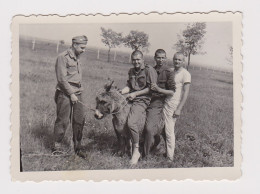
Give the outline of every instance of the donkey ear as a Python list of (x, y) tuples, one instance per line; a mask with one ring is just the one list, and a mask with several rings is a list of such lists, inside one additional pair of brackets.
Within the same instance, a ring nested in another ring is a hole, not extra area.
[(114, 80), (109, 80), (105, 85), (104, 87), (107, 92), (110, 91), (111, 88), (114, 82)]

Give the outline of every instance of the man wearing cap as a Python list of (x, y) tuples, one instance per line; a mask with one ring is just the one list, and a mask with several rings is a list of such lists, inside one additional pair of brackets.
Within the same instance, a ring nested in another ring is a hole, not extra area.
[(83, 105), (78, 101), (82, 101), (81, 96), (83, 89), (81, 85), (82, 76), (82, 72), (81, 65), (79, 59), (80, 55), (85, 51), (88, 40), (86, 36), (77, 36), (72, 39), (72, 46), (67, 50), (60, 54), (57, 58), (55, 67), (57, 82), (56, 90), (55, 95), (55, 100), (57, 107), (57, 116), (54, 127), (54, 144), (53, 153), (58, 154), (63, 152), (61, 148), (61, 142), (64, 138), (66, 129), (69, 127), (70, 122), (72, 122), (74, 149), (74, 150), (77, 155), (83, 158), (86, 158), (86, 154), (82, 151), (81, 146), (82, 133), (84, 125), (84, 114)]

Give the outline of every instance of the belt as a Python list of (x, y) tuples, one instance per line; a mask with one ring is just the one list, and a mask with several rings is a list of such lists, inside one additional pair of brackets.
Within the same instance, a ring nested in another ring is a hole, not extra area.
[(80, 88), (81, 87), (81, 83), (77, 83), (69, 82), (70, 85), (76, 87)]

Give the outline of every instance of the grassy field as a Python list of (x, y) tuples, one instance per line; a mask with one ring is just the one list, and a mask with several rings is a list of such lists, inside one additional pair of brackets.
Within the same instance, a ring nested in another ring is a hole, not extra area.
[[(176, 124), (176, 146), (174, 163), (167, 163), (163, 155), (165, 149), (163, 141), (160, 145), (161, 151), (152, 155), (148, 160), (141, 160), (136, 166), (132, 167), (128, 164), (129, 160), (128, 156), (120, 157), (115, 154), (117, 147), (116, 137), (112, 127), (111, 116), (101, 120), (96, 120), (93, 115), (92, 111), (86, 108), (86, 122), (83, 134), (83, 143), (88, 154), (88, 159), (84, 160), (74, 155), (72, 148), (72, 131), (68, 129), (63, 145), (70, 150), (69, 154), (61, 157), (51, 156), (52, 139), (53, 129), (56, 113), (56, 106), (53, 98), (55, 90), (56, 80), (54, 68), (57, 54), (55, 45), (44, 43), (38, 44), (35, 51), (31, 51), (31, 42), (20, 40), (20, 130), (23, 171), (30, 171), (74, 170), (95, 169), (117, 169), (140, 168), (177, 168), (200, 167), (224, 167), (233, 166), (233, 138), (233, 86), (232, 75), (219, 72), (214, 72), (203, 70), (190, 70), (192, 78), (192, 84), (189, 97), (183, 110), (182, 115)], [(118, 62), (107, 63), (105, 54), (100, 60), (96, 59), (96, 50), (89, 50), (83, 55), (81, 60), (83, 64), (83, 84), (85, 89), (84, 100), (88, 106), (94, 108), (96, 92), (103, 86), (108, 77), (114, 79), (117, 86), (121, 88), (126, 84), (127, 73), (131, 65), (124, 61), (128, 61), (129, 54), (119, 56)], [(65, 50), (66, 46), (61, 46), (60, 51)], [(147, 63), (154, 64), (151, 60)]]

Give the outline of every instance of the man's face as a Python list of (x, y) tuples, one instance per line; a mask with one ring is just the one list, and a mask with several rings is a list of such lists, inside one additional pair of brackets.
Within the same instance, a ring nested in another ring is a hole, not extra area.
[(157, 65), (160, 66), (164, 65), (166, 60), (166, 54), (164, 53), (157, 53), (154, 58), (156, 62)]
[(181, 54), (175, 54), (173, 58), (173, 64), (175, 69), (178, 69), (184, 65), (184, 56)]
[(132, 63), (136, 70), (139, 70), (144, 63), (143, 57), (139, 54), (135, 54), (137, 55), (133, 55), (132, 58)]
[(78, 56), (84, 52), (85, 52), (86, 46), (86, 44), (80, 44), (74, 43), (73, 46), (74, 47), (76, 56)]

